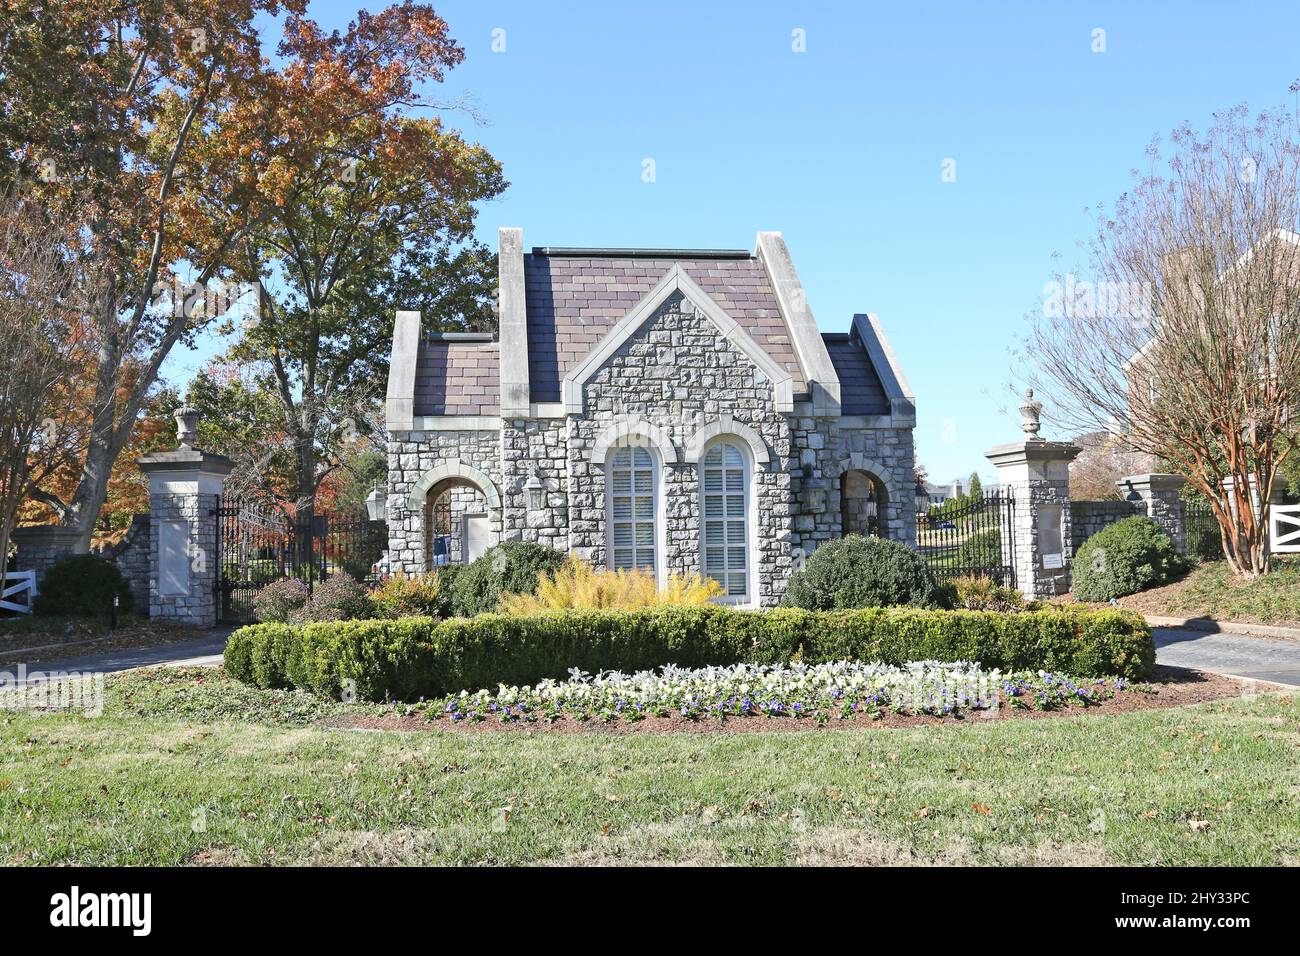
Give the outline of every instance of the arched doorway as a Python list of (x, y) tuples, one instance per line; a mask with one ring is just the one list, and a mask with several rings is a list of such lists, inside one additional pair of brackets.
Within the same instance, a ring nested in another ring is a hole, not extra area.
[(886, 491), (884, 483), (872, 472), (859, 469), (851, 469), (843, 472), (840, 479), (842, 535), (856, 534), (881, 537), (888, 537), (885, 521)]
[(449, 564), (468, 564), (488, 549), (490, 534), (490, 515), (487, 497), (481, 489), (463, 478), (449, 478), (433, 486), (427, 494), (425, 506), (425, 552), (430, 570)]

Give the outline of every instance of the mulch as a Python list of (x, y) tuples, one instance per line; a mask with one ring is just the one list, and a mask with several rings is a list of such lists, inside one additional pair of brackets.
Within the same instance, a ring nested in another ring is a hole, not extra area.
[[(837, 714), (821, 725), (811, 718), (771, 717), (729, 717), (724, 720), (692, 720), (680, 717), (648, 717), (638, 721), (570, 720), (505, 723), (490, 719), (472, 723), (403, 715), (345, 715), (322, 720), (317, 725), (335, 729), (379, 731), (481, 733), (624, 735), (652, 733), (686, 733), (701, 734), (806, 731), (876, 728), (891, 729), (995, 723), (1010, 720), (1094, 716), (1183, 706), (1242, 696), (1246, 681), (1194, 670), (1157, 666), (1150, 682), (1118, 693), (1112, 698), (1092, 706), (1077, 705), (1049, 711), (1030, 710), (1003, 706), (995, 713), (975, 711), (956, 717), (884, 714), (878, 720), (862, 713), (851, 719), (840, 719)], [(1269, 685), (1255, 684), (1258, 693), (1269, 689)]]

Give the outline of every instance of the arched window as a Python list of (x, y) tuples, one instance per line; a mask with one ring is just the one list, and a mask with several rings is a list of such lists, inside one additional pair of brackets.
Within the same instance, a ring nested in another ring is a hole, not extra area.
[(609, 505), (607, 545), (607, 564), (612, 569), (628, 569), (639, 568), (658, 573), (657, 548), (657, 466), (655, 457), (648, 448), (637, 446), (624, 446), (610, 451), (607, 461), (607, 482)]
[(710, 446), (702, 458), (700, 469), (703, 574), (723, 585), (726, 598), (736, 602), (748, 601), (750, 596), (749, 509), (749, 458), (738, 442), (726, 438)]

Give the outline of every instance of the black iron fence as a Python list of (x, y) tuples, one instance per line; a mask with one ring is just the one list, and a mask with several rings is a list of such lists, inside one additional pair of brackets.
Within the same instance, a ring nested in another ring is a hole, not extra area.
[(1200, 497), (1186, 500), (1184, 517), (1187, 542), (1187, 555), (1203, 560), (1216, 560), (1224, 558), (1220, 526), (1210, 504)]
[(222, 617), (229, 620), (236, 592), (254, 591), (277, 580), (296, 577), (310, 588), (336, 573), (343, 572), (364, 583), (377, 583), (380, 575), (376, 567), (388, 546), (387, 525), (382, 521), (373, 521), (362, 515), (301, 513), (291, 514), (259, 504), (239, 501), (222, 501), (216, 511)]
[(933, 507), (917, 516), (917, 550), (938, 577), (945, 578), (974, 576), (991, 578), (1006, 586), (1016, 587), (1013, 556), (1009, 552), (1015, 509), (1015, 498), (996, 489), (973, 496), (962, 496)]

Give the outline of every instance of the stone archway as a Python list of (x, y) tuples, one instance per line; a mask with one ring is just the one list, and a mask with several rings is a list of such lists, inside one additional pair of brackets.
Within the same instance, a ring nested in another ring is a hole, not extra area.
[(886, 538), (890, 536), (886, 521), (887, 489), (880, 477), (872, 472), (861, 469), (848, 469), (841, 474), (840, 481), (842, 536), (857, 534)]
[(424, 507), (425, 553), (430, 570), (449, 564), (467, 564), (482, 554), (490, 541), (491, 515), (486, 494), (478, 487), (465, 479), (457, 477), (445, 479), (432, 487), (427, 493)]
[(501, 500), (495, 484), (484, 472), (458, 460), (452, 460), (440, 464), (424, 473), (411, 489), (407, 502), (409, 511), (422, 516), (424, 564), (426, 570), (453, 563), (467, 563), (496, 541), (499, 530)]

